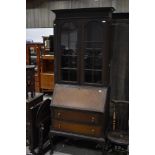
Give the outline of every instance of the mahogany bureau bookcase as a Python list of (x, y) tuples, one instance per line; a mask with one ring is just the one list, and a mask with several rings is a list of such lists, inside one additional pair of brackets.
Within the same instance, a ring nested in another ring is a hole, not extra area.
[(104, 144), (105, 138), (105, 134), (108, 121), (109, 101), (109, 84), (110, 62), (110, 40), (111, 24), (112, 12), (115, 10), (111, 7), (107, 7), (105, 8), (90, 8), (55, 10), (51, 10), (56, 14), (56, 18), (54, 22), (54, 40), (55, 62), (55, 82), (56, 84), (54, 89), (53, 98), (51, 105), (52, 123), (50, 132), (51, 150), (51, 155), (53, 152), (53, 136), (58, 135), (83, 139), (95, 141)]

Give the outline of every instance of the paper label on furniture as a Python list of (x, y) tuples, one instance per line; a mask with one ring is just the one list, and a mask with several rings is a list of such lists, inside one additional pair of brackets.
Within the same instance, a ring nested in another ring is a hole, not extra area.
[(99, 90), (99, 93), (103, 92), (101, 91), (103, 90)]

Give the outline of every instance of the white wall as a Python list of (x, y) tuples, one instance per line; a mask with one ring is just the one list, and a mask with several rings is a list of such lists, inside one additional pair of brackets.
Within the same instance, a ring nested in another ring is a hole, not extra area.
[(28, 41), (39, 42), (43, 42), (43, 40), (42, 36), (46, 36), (53, 35), (53, 28), (27, 28), (26, 31), (26, 40)]

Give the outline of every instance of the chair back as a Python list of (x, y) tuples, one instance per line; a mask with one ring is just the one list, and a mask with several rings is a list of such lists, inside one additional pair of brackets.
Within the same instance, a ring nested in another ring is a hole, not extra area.
[(128, 131), (129, 129), (129, 101), (116, 100), (112, 100), (113, 106), (113, 131), (118, 130)]
[(49, 99), (42, 101), (42, 103), (37, 112), (36, 117), (36, 127), (38, 128), (39, 138), (39, 148), (43, 149), (42, 148), (41, 144), (44, 144), (48, 139), (48, 137), (50, 129), (51, 115), (50, 106), (51, 100)]
[(50, 107), (51, 100), (50, 99), (46, 99), (48, 100), (42, 101), (42, 103), (37, 112), (36, 117), (36, 125), (39, 127), (40, 124), (46, 122), (50, 117), (51, 116)]

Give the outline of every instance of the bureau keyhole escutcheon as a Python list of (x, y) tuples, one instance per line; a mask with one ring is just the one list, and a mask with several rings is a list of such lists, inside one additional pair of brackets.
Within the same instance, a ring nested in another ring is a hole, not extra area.
[(58, 128), (61, 129), (61, 124), (58, 124)]
[(95, 121), (95, 117), (91, 117), (91, 122), (94, 123)]
[(58, 118), (62, 117), (61, 116), (61, 113), (59, 111), (57, 114)]
[(92, 134), (96, 133), (95, 132), (95, 129), (91, 129)]

